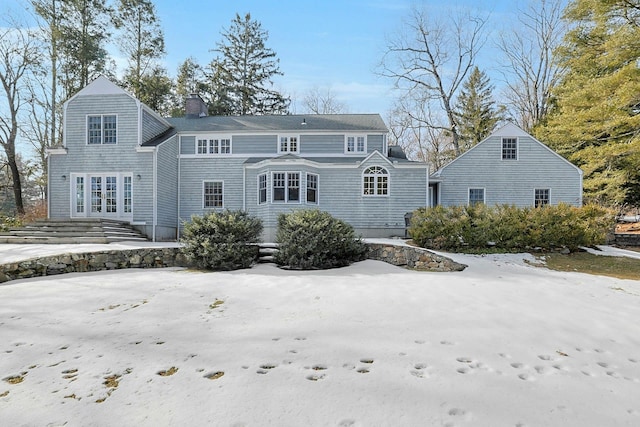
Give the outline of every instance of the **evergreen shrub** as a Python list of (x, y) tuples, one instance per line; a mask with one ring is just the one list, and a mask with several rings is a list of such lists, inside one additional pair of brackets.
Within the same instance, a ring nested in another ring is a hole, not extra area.
[(278, 250), (274, 257), (275, 263), (293, 269), (307, 270), (312, 269), (325, 269), (346, 266), (353, 262), (365, 259), (369, 247), (356, 235), (352, 226), (320, 210), (299, 210), (285, 214), (280, 214), (278, 218), (278, 227), (276, 235), (276, 241), (279, 245)]
[(468, 206), (421, 208), (414, 212), (409, 229), (409, 233), (414, 242), (422, 247), (439, 250), (460, 251), (485, 251), (489, 248), (510, 251), (523, 251), (534, 249), (550, 250), (560, 248), (575, 250), (583, 246), (590, 246), (604, 243), (608, 232), (612, 230), (615, 224), (615, 217), (611, 211), (595, 205), (576, 207), (565, 204), (535, 208), (520, 208), (510, 205), (487, 206), (482, 203)]
[(183, 252), (197, 267), (210, 270), (232, 270), (250, 267), (256, 261), (259, 249), (258, 245), (263, 228), (261, 220), (251, 216), (243, 211), (235, 211), (227, 210), (222, 212), (213, 212), (203, 216), (193, 216), (190, 222), (185, 224), (181, 240), (184, 245)]

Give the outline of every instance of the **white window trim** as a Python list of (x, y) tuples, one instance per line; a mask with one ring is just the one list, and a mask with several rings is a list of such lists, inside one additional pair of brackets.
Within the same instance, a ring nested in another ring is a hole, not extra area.
[[(283, 135), (278, 135), (277, 140), (277, 154), (286, 154), (290, 153), (295, 154), (300, 154), (300, 135), (292, 134), (281, 134)], [(296, 138), (296, 142), (297, 142), (295, 151), (290, 150), (290, 138)], [(281, 150), (281, 138), (287, 138), (287, 150)]]
[[(257, 198), (256, 200), (258, 205), (264, 205), (269, 203), (269, 184), (268, 173), (266, 172), (264, 173), (258, 174), (256, 178)], [(260, 201), (260, 178), (261, 176), (265, 176), (266, 186), (266, 195), (264, 203)]]
[[(208, 180), (203, 180), (202, 183), (202, 209), (205, 210), (209, 210), (224, 209), (225, 202), (224, 189), (224, 181), (222, 180), (217, 180), (212, 179)], [(205, 183), (209, 183), (207, 182), (215, 183), (217, 182), (222, 184), (222, 206), (216, 207), (218, 206), (205, 206)]]
[[(500, 140), (501, 143), (500, 148), (500, 156), (502, 161), (518, 161), (519, 159), (519, 150), (520, 146), (519, 141), (519, 137), (513, 136), (502, 136)], [(505, 159), (503, 155), (503, 151), (504, 141), (506, 139), (515, 139), (516, 141), (516, 158), (514, 159)]]
[[(199, 136), (195, 136), (194, 146), (194, 152), (196, 156), (207, 156), (218, 157), (231, 156), (233, 153), (233, 140), (231, 135), (201, 135)], [(220, 153), (221, 143), (223, 139), (229, 139), (229, 153)], [(202, 140), (206, 141), (206, 153), (199, 153), (199, 141), (204, 141)], [(211, 141), (216, 141), (216, 145), (218, 149), (218, 153), (210, 153), (210, 147)]]
[[(318, 173), (305, 172), (305, 196), (304, 198), (305, 202), (303, 203), (314, 206), (319, 206), (320, 204), (320, 177)], [(316, 202), (309, 202), (307, 199), (308, 181), (308, 175), (312, 175), (316, 177)]]
[[(302, 171), (271, 171), (271, 186), (268, 182), (267, 188), (271, 187), (271, 204), (302, 204), (302, 189), (304, 188), (304, 199), (306, 200), (306, 182), (303, 188), (302, 185)], [(285, 174), (285, 185), (284, 190), (285, 200), (279, 201), (274, 200), (275, 191), (273, 191), (274, 174), (281, 174), (279, 173)], [(298, 201), (289, 201), (289, 178), (288, 174), (294, 174), (296, 173), (298, 174), (299, 186)]]
[(548, 197), (549, 195), (548, 203), (545, 205), (551, 205), (551, 201), (552, 189), (550, 188), (534, 188), (533, 191), (533, 206), (535, 209), (536, 205), (536, 190), (547, 190), (548, 192)]
[[(353, 155), (361, 155), (367, 153), (368, 139), (366, 134), (346, 134), (344, 140), (344, 154)], [(358, 146), (357, 141), (359, 137), (364, 137), (364, 146), (362, 151), (358, 151)], [(354, 151), (348, 151), (348, 138), (354, 138)]]
[[(90, 146), (101, 146), (105, 145), (110, 146), (118, 145), (119, 135), (119, 119), (118, 114), (114, 113), (108, 114), (87, 114), (85, 120), (85, 145)], [(89, 142), (89, 117), (101, 117), (101, 141), (98, 145), (97, 143), (91, 144)], [(105, 139), (104, 118), (104, 117), (108, 116), (114, 116), (116, 120), (116, 142), (112, 144), (105, 144), (104, 139)]]
[[(391, 192), (390, 183), (391, 180), (389, 171), (386, 167), (378, 165), (372, 165), (365, 168), (361, 175), (361, 195), (366, 198), (389, 197)], [(374, 186), (375, 194), (365, 194), (365, 189), (364, 180), (365, 176), (371, 176), (376, 178), (374, 181)], [(378, 177), (382, 176), (387, 176), (387, 194), (378, 194)], [(380, 167), (387, 172), (384, 174), (367, 174), (366, 171), (373, 167)]]
[(486, 188), (480, 187), (469, 187), (467, 191), (467, 205), (469, 205), (471, 204), (470, 197), (470, 191), (473, 190), (482, 190), (483, 192), (483, 198), (482, 203), (485, 204), (486, 204)]

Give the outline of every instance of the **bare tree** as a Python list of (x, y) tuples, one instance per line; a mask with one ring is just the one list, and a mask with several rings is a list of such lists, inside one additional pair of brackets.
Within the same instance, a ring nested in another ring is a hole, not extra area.
[(512, 114), (522, 128), (529, 131), (544, 119), (549, 109), (551, 100), (551, 90), (559, 80), (563, 72), (554, 56), (554, 52), (561, 43), (567, 27), (562, 19), (563, 7), (566, 0), (532, 0), (527, 9), (519, 13), (518, 22), (512, 30), (501, 35), (498, 46), (505, 58), (505, 70), (504, 74), (506, 83), (505, 94)]
[(10, 170), (17, 213), (22, 216), (24, 212), (21, 177), (16, 154), (16, 141), (19, 129), (18, 122), (20, 113), (29, 96), (26, 85), (32, 67), (37, 63), (38, 53), (36, 46), (36, 39), (25, 29), (17, 25), (10, 25), (0, 31), (0, 81), (3, 90), (0, 94), (0, 144), (5, 152), (7, 164)]
[(387, 119), (390, 130), (390, 144), (400, 146), (410, 159), (416, 160), (428, 163), (430, 172), (433, 173), (455, 157), (455, 152), (452, 142), (452, 138), (443, 130), (427, 124), (437, 122), (436, 114), (432, 111), (429, 103), (420, 98), (405, 97), (397, 100), (393, 109)]
[(454, 102), (457, 92), (473, 66), (478, 52), (486, 40), (485, 29), (486, 17), (474, 17), (467, 11), (459, 11), (457, 15), (439, 20), (429, 19), (426, 11), (414, 8), (404, 27), (404, 31), (395, 38), (389, 41), (380, 66), (380, 74), (394, 80), (396, 87), (402, 91), (405, 98), (409, 93), (421, 93), (417, 97), (443, 111), (444, 120), (431, 121), (432, 117), (425, 117), (424, 125), (438, 132), (444, 132), (450, 136), (456, 155), (460, 155), (459, 135), (454, 107)]
[(306, 93), (303, 100), (303, 108), (310, 113), (317, 114), (337, 114), (346, 113), (348, 110), (345, 104), (337, 100), (337, 97), (330, 87), (322, 88), (315, 86)]

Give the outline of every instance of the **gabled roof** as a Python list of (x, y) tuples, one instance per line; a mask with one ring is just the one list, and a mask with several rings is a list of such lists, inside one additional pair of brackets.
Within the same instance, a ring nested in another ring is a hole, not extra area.
[(104, 76), (101, 75), (95, 79), (82, 89), (79, 91), (68, 100), (67, 103), (73, 99), (80, 96), (95, 95), (120, 95), (122, 94), (127, 95), (134, 99), (135, 97), (114, 83)]
[(171, 118), (165, 119), (180, 132), (186, 133), (193, 132), (232, 132), (236, 133), (249, 132), (286, 132), (299, 133), (307, 131), (344, 132), (378, 132), (387, 133), (388, 129), (379, 114), (341, 114), (323, 115), (310, 114), (306, 115), (278, 115), (244, 116), (208, 116), (195, 119), (179, 118)]
[(490, 139), (497, 136), (502, 137), (525, 137), (529, 138), (534, 142), (538, 144), (551, 153), (569, 165), (578, 170), (581, 176), (583, 172), (580, 168), (575, 165), (550, 148), (545, 144), (541, 142), (512, 122), (507, 122), (507, 123), (493, 132), (480, 142), (448, 163), (432, 174), (431, 173), (430, 178), (437, 179), (446, 168), (474, 151), (478, 147), (486, 143)]

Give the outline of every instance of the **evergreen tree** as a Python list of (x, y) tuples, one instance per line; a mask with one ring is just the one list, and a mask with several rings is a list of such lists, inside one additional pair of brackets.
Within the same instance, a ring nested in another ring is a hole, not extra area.
[(164, 116), (169, 116), (171, 113), (171, 98), (172, 82), (165, 69), (156, 65), (141, 77), (139, 84), (140, 88), (140, 94), (139, 99), (153, 110)]
[[(143, 92), (151, 89), (155, 90), (166, 89), (165, 85), (149, 85), (149, 80), (152, 76), (152, 72), (157, 70), (156, 65), (158, 60), (165, 54), (163, 33), (158, 20), (154, 4), (149, 0), (120, 0), (114, 18), (114, 24), (120, 31), (118, 42), (122, 52), (127, 57), (128, 67), (125, 73), (124, 82), (128, 90), (139, 99), (148, 98), (159, 98), (168, 93), (153, 94)], [(147, 84), (143, 84), (143, 79)]]
[(640, 56), (640, 27), (637, 21), (637, 8), (632, 5), (636, 3), (622, 0), (574, 0), (566, 9), (566, 17), (571, 20), (573, 28), (567, 35), (560, 54), (567, 72), (555, 91), (556, 105), (546, 124), (536, 130), (536, 135), (584, 170), (585, 199), (611, 205), (628, 204), (638, 205), (640, 201), (640, 72), (637, 61)]
[(105, 46), (110, 37), (110, 33), (107, 30), (110, 20), (110, 10), (106, 4), (106, 0), (66, 0), (61, 3), (58, 13), (63, 18), (59, 24), (59, 35), (60, 59), (62, 63), (62, 73), (61, 77), (64, 93), (63, 98), (67, 98), (81, 89), (101, 74), (107, 73), (108, 53)]
[(460, 136), (460, 146), (461, 152), (466, 151), (488, 136), (494, 129), (497, 123), (502, 119), (501, 114), (504, 108), (496, 108), (495, 103), (492, 97), (492, 92), (494, 88), (490, 83), (489, 77), (476, 66), (472, 71), (467, 80), (464, 82), (456, 103), (456, 119), (458, 122), (458, 129)]
[(191, 94), (205, 94), (209, 92), (209, 88), (206, 82), (206, 77), (202, 68), (193, 57), (188, 57), (178, 68), (173, 90), (171, 114), (172, 117), (182, 117), (185, 113), (185, 100)]
[(268, 32), (264, 30), (259, 22), (252, 19), (248, 12), (243, 19), (238, 13), (233, 21), (230, 28), (222, 33), (223, 41), (218, 43), (216, 51), (222, 56), (214, 60), (216, 81), (226, 87), (215, 87), (216, 91), (225, 91), (228, 95), (230, 104), (228, 108), (221, 107), (221, 111), (228, 110), (229, 114), (245, 115), (270, 114), (286, 114), (290, 103), (289, 99), (272, 89), (273, 83), (272, 78), (277, 75), (282, 75), (279, 69), (279, 62), (274, 51), (266, 47)]

